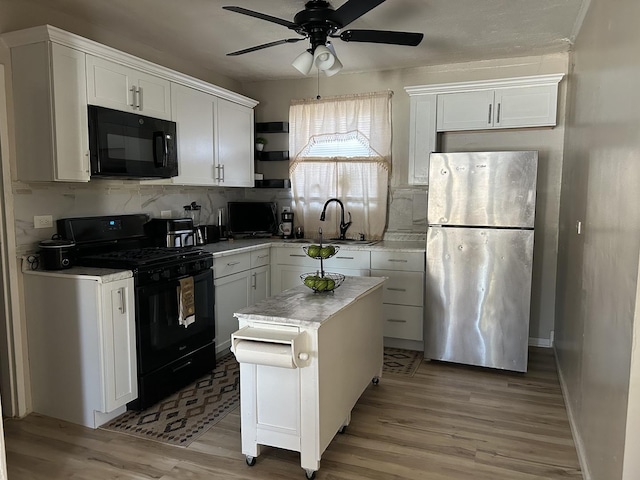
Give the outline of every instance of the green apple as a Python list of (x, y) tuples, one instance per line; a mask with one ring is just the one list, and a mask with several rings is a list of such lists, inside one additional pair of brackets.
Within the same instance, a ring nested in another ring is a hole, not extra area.
[(320, 256), (324, 259), (325, 259), (329, 258), (335, 254), (335, 247), (334, 247), (330, 245), (328, 246), (322, 247), (320, 251)]
[(330, 291), (334, 290), (335, 286), (335, 281), (331, 279), (327, 279), (327, 286), (326, 290), (329, 291)]
[(307, 251), (307, 255), (314, 258), (320, 256), (321, 249), (322, 248), (318, 245), (313, 244), (308, 247)]
[(327, 279), (321, 278), (315, 282), (315, 289), (318, 291), (323, 291), (327, 290), (328, 283)]

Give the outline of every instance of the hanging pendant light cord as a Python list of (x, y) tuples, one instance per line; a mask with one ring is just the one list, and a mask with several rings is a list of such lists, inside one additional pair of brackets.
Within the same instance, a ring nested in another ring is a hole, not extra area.
[(319, 100), (321, 99), (320, 92), (320, 70), (318, 67), (317, 72), (317, 95), (316, 99)]

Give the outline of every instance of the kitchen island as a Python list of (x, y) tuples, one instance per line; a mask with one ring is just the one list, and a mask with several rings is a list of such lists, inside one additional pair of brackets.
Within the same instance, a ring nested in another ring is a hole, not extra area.
[(236, 312), (240, 328), (232, 336), (232, 349), (240, 365), (242, 451), (249, 465), (254, 465), (262, 444), (300, 452), (301, 465), (310, 480), (319, 467), (322, 454), (336, 433), (348, 425), (352, 408), (371, 381), (377, 383), (382, 371), (383, 358), (382, 285), (386, 279), (375, 277), (346, 277), (344, 283), (332, 293), (314, 293), (303, 284)]

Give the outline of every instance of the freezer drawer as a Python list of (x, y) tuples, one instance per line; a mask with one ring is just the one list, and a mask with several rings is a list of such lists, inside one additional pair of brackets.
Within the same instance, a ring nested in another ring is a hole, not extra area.
[(533, 230), (519, 230), (437, 227), (429, 227), (427, 237), (426, 307), (424, 340), (425, 358), (525, 372), (527, 368), (527, 355), (533, 247)]
[(538, 151), (523, 151), (521, 152), (481, 152), (432, 154), (430, 157), (429, 190), (427, 220), (429, 225), (474, 226), (534, 228)]

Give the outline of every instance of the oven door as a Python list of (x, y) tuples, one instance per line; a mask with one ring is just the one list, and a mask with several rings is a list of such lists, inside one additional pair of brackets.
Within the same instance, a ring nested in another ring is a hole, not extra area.
[(194, 287), (195, 321), (186, 327), (179, 324), (178, 303), (178, 289), (180, 277), (148, 285), (136, 287), (136, 318), (139, 373), (143, 375), (191, 353), (195, 350), (214, 341), (215, 334), (213, 274), (211, 268), (193, 275)]
[(118, 111), (95, 106), (89, 106), (89, 128), (91, 171), (92, 176), (140, 178), (166, 178), (177, 175), (176, 130), (175, 122), (167, 121), (125, 112)]

